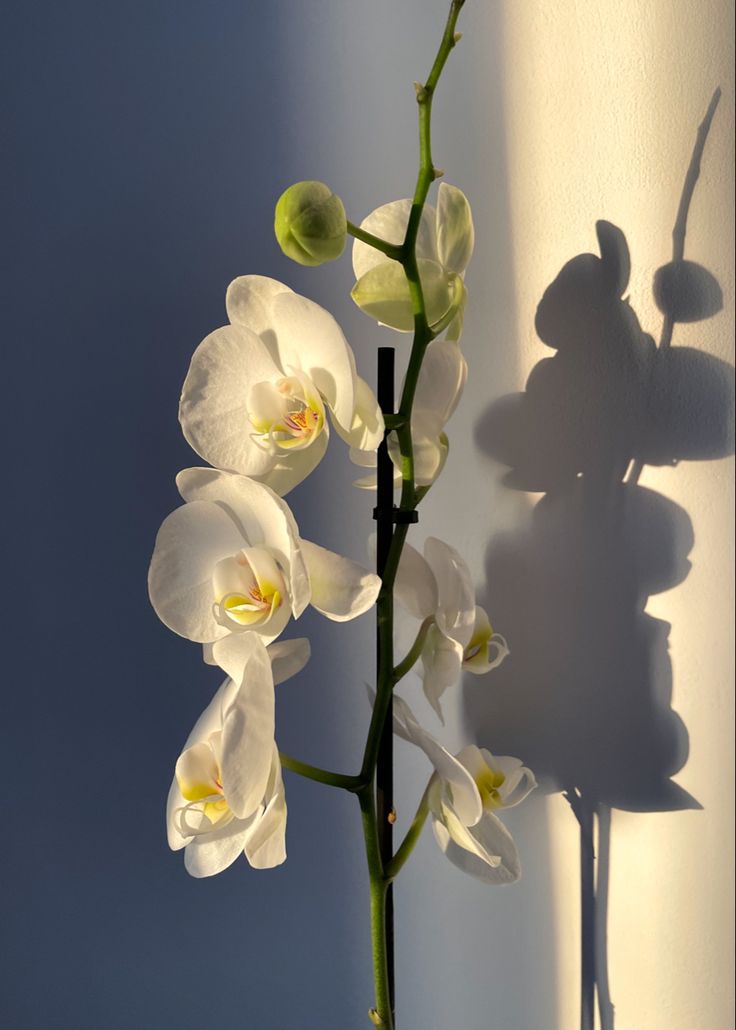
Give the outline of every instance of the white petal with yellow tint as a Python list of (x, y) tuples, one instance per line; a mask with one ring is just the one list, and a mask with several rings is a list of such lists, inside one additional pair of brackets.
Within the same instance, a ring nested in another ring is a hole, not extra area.
[(490, 867), (496, 867), (500, 865), (501, 859), (493, 850), (489, 850), (475, 837), (474, 832), (475, 827), (469, 827), (458, 817), (451, 803), (441, 802), (438, 807), (430, 802), (430, 806), (434, 820), (435, 837), (439, 840), (443, 837), (443, 829), (455, 845), (479, 859)]
[(272, 309), (272, 327), (275, 334), (280, 363), (287, 375), (290, 368), (300, 369), (307, 374), (331, 409), (337, 422), (347, 430), (351, 428), (355, 404), (354, 363), (349, 346), (337, 322), (326, 310), (306, 298), (294, 293), (282, 293), (275, 297)]
[(472, 256), (474, 244), (474, 230), (470, 205), (461, 190), (443, 181), (439, 186), (437, 212), (437, 249), (440, 262), (447, 269), (460, 274), (464, 273)]
[(185, 868), (193, 876), (198, 878), (209, 877), (225, 870), (243, 853), (246, 841), (257, 816), (252, 816), (247, 820), (233, 819), (221, 829), (193, 838), (187, 845), (184, 856)]
[(430, 537), (425, 541), (424, 554), (437, 582), (439, 599), (436, 617), (437, 625), (444, 634), (464, 648), (471, 638), (475, 619), (475, 591), (468, 567), (458, 552), (437, 538)]
[(417, 722), (408, 704), (400, 696), (394, 695), (394, 733), (423, 750), (429, 759), (443, 783), (450, 785), (455, 811), (466, 826), (474, 825), (480, 818), (483, 812), (480, 796), (473, 777), (458, 760), (454, 757), (429, 733)]
[(294, 451), (279, 449), (274, 458), (275, 463), (264, 478), (268, 486), (278, 495), (283, 497), (306, 478), (320, 462), (326, 451), (329, 440), (329, 431), (326, 423), (324, 428), (306, 448)]
[(309, 574), (311, 589), (311, 604), (329, 619), (340, 622), (352, 619), (371, 608), (375, 602), (381, 585), (380, 578), (361, 565), (309, 541), (302, 540), (302, 548)]
[(239, 276), (229, 284), (226, 294), (226, 308), (229, 321), (233, 324), (245, 326), (260, 337), (274, 360), (278, 360), (278, 353), (272, 325), (272, 311), (275, 298), (280, 294), (293, 292), (285, 284), (268, 277), (257, 275)]
[[(425, 411), (418, 411), (412, 416), (411, 425), (414, 465), (414, 478), (416, 486), (430, 486), (442, 470), (448, 453), (447, 438), (442, 431), (442, 425), (436, 417)], [(397, 470), (400, 465), (400, 453), (398, 441), (393, 433), (389, 436), (389, 453)]]
[(355, 377), (355, 409), (351, 426), (349, 432), (337, 423), (335, 427), (339, 435), (356, 451), (374, 453), (382, 441), (384, 433), (384, 419), (374, 393), (370, 386), (360, 376)]
[(432, 626), (428, 632), (425, 647), (422, 653), (423, 677), (423, 689), (426, 697), (440, 720), (444, 725), (444, 718), (440, 704), (440, 699), (448, 687), (456, 685), (461, 677), (463, 648), (456, 641), (444, 635), (437, 626)]
[(476, 675), (482, 675), (499, 666), (511, 652), (504, 637), (500, 634), (494, 633), (488, 616), (482, 606), (476, 606), (473, 632), (469, 641), (465, 648), (463, 659), (463, 669)]
[[(395, 262), (384, 262), (368, 270), (356, 283), (351, 293), (354, 302), (367, 314), (378, 322), (402, 332), (412, 332), (414, 327), (414, 318), (408, 282), (401, 265)], [(452, 276), (444, 271), (438, 262), (421, 258), (418, 263), (428, 322), (432, 324), (440, 321), (449, 310), (453, 301)]]
[[(237, 687), (228, 677), (221, 685), (208, 705), (201, 714), (185, 742), (182, 753), (196, 744), (209, 740), (221, 727), (223, 705), (228, 705)], [(166, 816), (168, 841), (171, 848), (177, 850), (185, 846), (190, 838), (183, 836), (179, 831), (176, 813), (187, 803), (182, 795), (175, 776), (168, 795)]]
[(444, 340), (434, 340), (427, 347), (417, 383), (414, 408), (417, 413), (427, 413), (433, 415), (438, 421), (440, 431), (452, 415), (462, 394), (467, 378), (467, 364), (458, 344)]
[(394, 594), (399, 603), (416, 618), (421, 620), (435, 613), (438, 602), (438, 593), (435, 577), (426, 560), (415, 548), (405, 542), (402, 550), (394, 586)]
[(194, 641), (210, 642), (225, 634), (213, 616), (212, 572), (217, 562), (239, 550), (243, 543), (242, 534), (234, 521), (221, 506), (202, 500), (179, 507), (165, 519), (157, 536), (148, 576), (149, 595), (154, 609), (163, 622), (176, 633)]
[(270, 548), (284, 572), (289, 588), (292, 609), (295, 617), (299, 616), (309, 602), (309, 580), (301, 551), (297, 525), (287, 504), (268, 487), (244, 476), (234, 475), (214, 469), (192, 468), (179, 472), (176, 482), (182, 497), (189, 502), (204, 500), (214, 502), (233, 519), (246, 545), (255, 546), (263, 545)]
[(437, 840), (445, 855), (461, 870), (491, 885), (501, 885), (513, 883), (520, 879), (521, 867), (517, 849), (510, 832), (492, 812), (484, 812), (482, 819), (469, 831), (472, 841), (465, 838), (463, 844), (453, 838), (447, 827), (440, 822), (434, 820), (433, 829)]
[(220, 772), (216, 759), (211, 747), (205, 742), (201, 741), (186, 749), (180, 756), (176, 764), (175, 776), (181, 793), (184, 799), (188, 801), (200, 801), (217, 793), (221, 793)]
[[(403, 199), (380, 206), (363, 220), (360, 227), (388, 243), (398, 245), (403, 244), (412, 204), (411, 199)], [(426, 204), (423, 210), (418, 232), (416, 253), (418, 258), (437, 259), (437, 249), (434, 206)], [(380, 251), (358, 240), (354, 240), (352, 255), (353, 268), (356, 279), (360, 279), (364, 274), (381, 263), (388, 262), (394, 263)]]
[(272, 868), (283, 863), (286, 857), (285, 836), (287, 813), (284, 788), (278, 751), (274, 745), (271, 769), (271, 774), (264, 799), (265, 808), (244, 843), (245, 855), (252, 868)]
[(262, 802), (270, 774), (275, 732), (275, 707), (274, 686), (270, 662), (265, 646), (256, 633), (235, 634), (217, 642), (212, 649), (214, 658), (233, 680), (238, 688), (222, 714), (221, 776), (224, 795), (231, 810), (238, 819), (250, 816)]
[(510, 756), (494, 756), (487, 749), (478, 749), (481, 759), (486, 766), (503, 774), (504, 780), (498, 789), (501, 800), (501, 807), (506, 808), (514, 807), (523, 801), (538, 784), (532, 771), (523, 765), (520, 759)]
[(265, 475), (274, 463), (269, 451), (258, 441), (250, 416), (248, 383), (270, 382), (282, 375), (258, 335), (244, 327), (230, 325), (217, 330), (204, 339), (195, 351), (183, 387), (179, 411), (179, 418), (185, 438), (199, 455), (212, 464), (227, 470), (255, 476)]
[(288, 640), (281, 640), (268, 645), (267, 649), (272, 668), (274, 683), (278, 685), (292, 677), (302, 670), (309, 660), (311, 652), (309, 640), (305, 638), (296, 638)]

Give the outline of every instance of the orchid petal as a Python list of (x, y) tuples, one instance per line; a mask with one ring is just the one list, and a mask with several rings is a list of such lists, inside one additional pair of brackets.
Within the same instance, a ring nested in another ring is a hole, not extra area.
[(222, 729), (221, 772), (224, 795), (231, 810), (237, 818), (244, 818), (254, 813), (262, 802), (270, 774), (275, 730), (275, 707), (274, 686), (270, 663), (265, 646), (256, 633), (232, 634), (214, 645), (213, 654), (217, 662), (239, 686), (227, 709), (223, 710)]
[[(391, 244), (398, 245), (403, 244), (412, 204), (411, 199), (403, 199), (383, 205), (375, 210), (362, 221), (360, 228)], [(430, 205), (424, 205), (418, 231), (416, 250), (417, 258), (437, 259), (437, 252), (435, 218), (435, 209)], [(355, 278), (359, 279), (377, 265), (391, 260), (380, 251), (358, 240), (354, 240), (352, 256)]]
[(247, 382), (270, 382), (282, 376), (259, 337), (247, 328), (231, 325), (217, 330), (204, 339), (195, 351), (183, 387), (179, 411), (179, 418), (185, 438), (196, 452), (207, 461), (221, 468), (254, 476), (264, 476), (274, 464), (274, 457), (255, 437), (249, 415)]
[(304, 558), (308, 569), (311, 586), (311, 604), (324, 615), (334, 621), (340, 622), (352, 619), (366, 611), (374, 604), (381, 586), (380, 578), (357, 563), (311, 542), (303, 540), (302, 547)]
[(394, 731), (397, 735), (420, 748), (427, 756), (444, 783), (449, 784), (452, 792), (453, 805), (459, 817), (466, 826), (474, 825), (480, 818), (483, 811), (479, 792), (473, 778), (461, 763), (454, 757), (430, 734), (417, 722), (408, 704), (399, 695), (393, 697)]
[(510, 756), (495, 756), (485, 749), (479, 749), (483, 761), (490, 767), (504, 774), (504, 782), (498, 789), (505, 809), (514, 807), (523, 801), (538, 784), (532, 771), (523, 765), (520, 759)]
[[(357, 282), (350, 293), (357, 306), (376, 321), (402, 332), (411, 332), (414, 327), (414, 318), (409, 285), (402, 266), (395, 262), (383, 262), (366, 272)], [(452, 286), (453, 275), (444, 271), (441, 265), (432, 260), (420, 259), (418, 265), (423, 291), (428, 322), (432, 324), (440, 321), (452, 304), (454, 293)]]
[(420, 439), (417, 443), (415, 454), (415, 486), (420, 487), (429, 487), (437, 478), (443, 469), (448, 453), (447, 437), (443, 433), (437, 441), (429, 439)]
[[(443, 802), (440, 806), (439, 813), (433, 812), (435, 826), (438, 822), (447, 832), (451, 840), (455, 845), (479, 859), (490, 867), (494, 868), (500, 865), (500, 857), (491, 850), (487, 850), (474, 834), (474, 828), (468, 828), (454, 811), (451, 805)], [(436, 839), (440, 839), (435, 831)]]
[(328, 312), (315, 303), (296, 293), (279, 293), (274, 300), (271, 315), (273, 331), (276, 335), (280, 364), (287, 375), (290, 368), (300, 369), (309, 376), (333, 412), (336, 421), (348, 432), (352, 424), (355, 404), (355, 373), (352, 353), (339, 325)]
[(175, 480), (182, 497), (189, 502), (204, 500), (214, 502), (229, 515), (241, 533), (241, 542), (231, 553), (243, 547), (243, 539), (251, 546), (265, 545), (271, 549), (285, 573), (290, 590), (292, 610), (295, 618), (301, 614), (309, 602), (309, 579), (301, 552), (297, 525), (288, 505), (267, 486), (246, 477), (206, 468), (192, 468), (181, 471)]
[(182, 797), (188, 801), (199, 801), (209, 797), (218, 791), (219, 768), (214, 754), (211, 747), (205, 742), (199, 742), (184, 750), (176, 763), (176, 778)]
[(434, 340), (427, 347), (417, 383), (414, 409), (418, 412), (430, 412), (438, 421), (440, 429), (444, 426), (454, 412), (467, 380), (467, 364), (457, 343), (441, 340)]
[(275, 337), (272, 327), (272, 312), (275, 299), (280, 294), (293, 292), (285, 284), (268, 277), (257, 275), (239, 276), (229, 284), (226, 294), (226, 308), (229, 320), (232, 324), (245, 326), (260, 337), (274, 361), (278, 363), (278, 354)]
[(217, 562), (239, 550), (243, 544), (243, 538), (235, 523), (220, 506), (206, 501), (199, 501), (179, 507), (165, 519), (158, 533), (149, 571), (148, 583), (151, 602), (160, 619), (177, 634), (198, 642), (211, 642), (224, 634), (225, 630), (216, 623), (213, 613), (212, 571)]
[(468, 567), (458, 552), (439, 539), (430, 537), (425, 542), (424, 551), (427, 561), (435, 576), (438, 586), (439, 604), (436, 618), (439, 629), (449, 638), (456, 641), (464, 649), (472, 635), (475, 618), (475, 591)]
[(194, 838), (187, 844), (184, 859), (186, 869), (193, 877), (201, 878), (215, 875), (230, 866), (244, 850), (246, 840), (250, 832), (253, 817), (249, 820), (233, 819), (221, 829)]
[(357, 452), (375, 452), (382, 441), (384, 433), (384, 421), (382, 413), (372, 389), (362, 378), (356, 376), (355, 383), (355, 408), (350, 430), (346, 430), (336, 422), (335, 427), (339, 435)]
[(268, 473), (262, 477), (262, 481), (274, 491), (278, 496), (283, 497), (306, 478), (316, 467), (322, 459), (327, 449), (329, 438), (329, 431), (326, 422), (322, 429), (309, 445), (302, 449), (284, 450), (280, 449), (274, 458), (275, 463)]
[(470, 206), (464, 194), (458, 188), (443, 182), (439, 186), (437, 212), (437, 249), (440, 262), (447, 269), (460, 274), (464, 272), (468, 265), (472, 255), (474, 244), (474, 230)]
[(253, 868), (272, 868), (283, 863), (286, 857), (285, 838), (287, 811), (278, 750), (274, 747), (271, 776), (264, 801), (266, 808), (245, 841), (245, 852), (247, 860)]
[(453, 686), (459, 681), (461, 674), (463, 649), (456, 641), (447, 637), (436, 626), (432, 626), (429, 631), (422, 655), (423, 673), (423, 689), (426, 697), (440, 720), (444, 725), (444, 719), (439, 701), (447, 688)]
[[(445, 827), (434, 821), (433, 828), (440, 847), (448, 858), (463, 871), (493, 885), (506, 884), (518, 881), (521, 875), (521, 868), (517, 849), (511, 835), (498, 818), (492, 812), (484, 812), (482, 819), (472, 829), (473, 846), (471, 850), (456, 841)], [(498, 860), (495, 864), (487, 860), (484, 855)]]
[(437, 584), (433, 573), (425, 558), (409, 544), (403, 544), (394, 586), (394, 596), (411, 615), (420, 620), (435, 614), (438, 602)]
[(468, 290), (463, 282), (461, 298), (454, 316), (451, 322), (450, 322), (444, 335), (444, 339), (449, 342), (458, 342), (463, 334), (465, 314), (468, 298)]
[[(182, 753), (200, 742), (208, 741), (213, 734), (220, 729), (222, 708), (229, 703), (238, 687), (228, 678), (221, 685), (196, 722), (185, 742)], [(174, 776), (168, 796), (166, 816), (168, 843), (173, 850), (177, 850), (185, 846), (191, 838), (181, 835), (175, 813), (186, 804)]]
[(309, 640), (305, 638), (296, 638), (270, 644), (267, 649), (272, 668), (273, 680), (276, 685), (287, 680), (295, 675), (303, 669), (309, 660), (311, 652)]

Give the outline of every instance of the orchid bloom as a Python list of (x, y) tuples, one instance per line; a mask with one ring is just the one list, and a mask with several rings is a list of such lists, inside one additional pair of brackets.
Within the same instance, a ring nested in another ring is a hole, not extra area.
[[(437, 339), (428, 345), (420, 370), (412, 408), (411, 427), (415, 486), (429, 487), (441, 472), (448, 452), (448, 441), (443, 429), (456, 408), (467, 378), (467, 364), (456, 342)], [(350, 457), (358, 465), (375, 469), (377, 463), (376, 452), (351, 448)], [(395, 483), (399, 483), (401, 477), (399, 448), (396, 432), (388, 435), (388, 450), (394, 464)], [(376, 489), (376, 473), (355, 481), (356, 486), (366, 489)]]
[(503, 636), (494, 633), (486, 612), (475, 603), (475, 590), (467, 564), (455, 550), (437, 538), (427, 538), (424, 547), (424, 556), (408, 544), (404, 545), (395, 582), (395, 597), (416, 619), (432, 621), (427, 631), (421, 656), (423, 671), (423, 686), (426, 697), (442, 722), (440, 699), (447, 688), (457, 683), (463, 670), (481, 675), (500, 665), (510, 651)]
[(210, 645), (231, 634), (256, 633), (268, 644), (282, 632), (292, 614), (297, 619), (309, 604), (334, 621), (347, 621), (371, 608), (380, 588), (380, 578), (356, 563), (299, 537), (297, 525), (287, 504), (265, 485), (240, 475), (204, 468), (192, 468), (179, 473), (176, 484), (185, 502), (164, 520), (157, 537), (149, 573), (149, 597), (159, 617), (173, 631), (191, 640)]
[(229, 675), (195, 725), (176, 764), (176, 770), (167, 801), (167, 837), (172, 850), (185, 849), (185, 868), (194, 877), (207, 877), (225, 870), (242, 852), (254, 868), (268, 868), (281, 864), (285, 858), (286, 807), (279, 756), (274, 737), (274, 685), (299, 671), (309, 658), (309, 645), (305, 639), (276, 643), (266, 648), (257, 634), (249, 633), (220, 640), (213, 647), (214, 658)]
[(534, 774), (519, 759), (507, 756), (494, 756), (487, 750), (469, 744), (454, 757), (420, 726), (404, 699), (394, 696), (394, 732), (425, 752), (435, 769), (427, 787), (426, 798), (435, 837), (443, 853), (462, 870), (492, 884), (513, 883), (521, 877), (520, 860), (512, 837), (495, 812), (518, 805), (537, 786)]
[(338, 433), (351, 446), (370, 451), (376, 448), (383, 438), (383, 418), (370, 386), (357, 375), (354, 356), (336, 321), (327, 311), (275, 280), (253, 274), (235, 279), (227, 289), (226, 308), (230, 324), (214, 331), (195, 350), (182, 391), (179, 416), (185, 438), (200, 456), (218, 468), (250, 476), (265, 483), (283, 497), (315, 468), (325, 453), (329, 435), (327, 410)]
[[(416, 254), (430, 328), (439, 333), (447, 326), (447, 339), (458, 340), (462, 334), (463, 311), (468, 294), (462, 280), (473, 252), (474, 232), (471, 211), (465, 195), (456, 187), (443, 183), (439, 187), (437, 209), (428, 204), (424, 206), (417, 239)], [(364, 312), (384, 324), (404, 333), (414, 329), (414, 317), (408, 284), (402, 266), (379, 251), (356, 239), (353, 246), (353, 267), (357, 281), (352, 292), (353, 300)], [(411, 199), (402, 199), (382, 206), (372, 212), (361, 224), (361, 228), (392, 244), (401, 245), (404, 239), (412, 204)]]

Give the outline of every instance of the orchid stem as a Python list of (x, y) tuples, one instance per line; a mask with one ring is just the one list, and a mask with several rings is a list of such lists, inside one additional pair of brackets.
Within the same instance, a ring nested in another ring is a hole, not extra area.
[(394, 668), (393, 673), (394, 684), (398, 682), (409, 672), (421, 655), (429, 630), (434, 623), (434, 615), (426, 617), (421, 625), (416, 638), (412, 646), (402, 661)]
[(344, 789), (356, 794), (365, 785), (365, 781), (359, 776), (352, 776), (336, 773), (301, 761), (283, 752), (280, 752), (280, 760), (283, 767), (301, 776), (327, 785)]
[[(368, 785), (356, 791), (360, 802), (370, 881), (371, 903), (371, 928), (376, 1004), (370, 1015), (373, 1024), (387, 1030), (394, 1030), (393, 944), (390, 881), (385, 872), (398, 857), (382, 852), (382, 841), (390, 840), (390, 827), (383, 826), (387, 818), (385, 789), (375, 781), (384, 732), (391, 734), (391, 713), (395, 671), (393, 663), (393, 591), (401, 554), (408, 530), (408, 521), (400, 521), (394, 526), (392, 516), (384, 547), (379, 546), (379, 572), (383, 581), (377, 602), (378, 663), (376, 697), (364, 751), (360, 780)], [(416, 249), (419, 226), (430, 185), (439, 174), (433, 166), (431, 150), (431, 107), (435, 88), (448, 57), (458, 39), (454, 29), (465, 0), (452, 0), (442, 39), (426, 84), (418, 86), (420, 165), (404, 241), (398, 248), (348, 222), (348, 233), (401, 263), (408, 284), (414, 319), (414, 338), (398, 412), (394, 412), (394, 405), (380, 405), (398, 437), (402, 481), (399, 513), (413, 513), (418, 501), (411, 430), (411, 415), (419, 375), (426, 348), (435, 336), (428, 323), (426, 305), (419, 273)], [(406, 860), (421, 829), (416, 819), (399, 851), (398, 870)], [(388, 503), (379, 500), (379, 511), (392, 508), (393, 490), (393, 467), (386, 488)], [(379, 813), (376, 808), (376, 793), (381, 804)]]
[(392, 244), (380, 238), (347, 220), (347, 232), (355, 238), (381, 252), (392, 260), (401, 261), (403, 255), (403, 251), (401, 245)]
[(429, 812), (428, 801), (428, 787), (422, 797), (411, 825), (390, 863), (387, 865), (385, 873), (386, 879), (390, 881), (394, 880), (410, 856), (425, 824)]

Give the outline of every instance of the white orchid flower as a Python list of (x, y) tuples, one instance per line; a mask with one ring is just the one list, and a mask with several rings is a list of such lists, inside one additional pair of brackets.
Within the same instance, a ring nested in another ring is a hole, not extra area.
[(309, 642), (302, 639), (273, 644), (267, 650), (258, 634), (250, 633), (218, 640), (213, 649), (216, 660), (229, 675), (195, 725), (178, 760), (167, 803), (167, 837), (172, 850), (185, 849), (185, 868), (194, 877), (207, 877), (225, 870), (242, 852), (254, 868), (268, 868), (281, 864), (285, 858), (286, 805), (279, 756), (274, 737), (274, 685), (299, 671), (309, 658)]
[(411, 615), (422, 621), (430, 620), (421, 654), (423, 686), (426, 697), (442, 722), (440, 699), (448, 687), (457, 683), (463, 670), (477, 674), (483, 674), (498, 666), (509, 653), (508, 645), (500, 634), (494, 634), (486, 612), (475, 603), (475, 591), (469, 568), (458, 552), (439, 539), (429, 537), (424, 544), (424, 557), (410, 545), (404, 544), (395, 582), (395, 597)]
[[(438, 332), (447, 325), (447, 339), (459, 340), (462, 330), (463, 312), (467, 295), (463, 277), (473, 252), (474, 230), (469, 203), (460, 189), (442, 182), (439, 188), (437, 209), (427, 203), (424, 207), (417, 237), (416, 253), (429, 324)], [(413, 331), (414, 320), (408, 284), (402, 266), (379, 251), (356, 239), (353, 246), (353, 265), (356, 281), (351, 296), (361, 309), (380, 323), (404, 332)], [(361, 224), (361, 228), (392, 244), (401, 245), (404, 239), (412, 204), (411, 199), (403, 199), (378, 207)]]
[(171, 630), (188, 639), (209, 645), (229, 635), (255, 631), (268, 644), (282, 632), (290, 617), (298, 618), (309, 604), (334, 621), (348, 621), (372, 607), (380, 588), (380, 579), (357, 563), (301, 538), (289, 506), (268, 487), (249, 478), (213, 469), (195, 468), (178, 473), (177, 486), (186, 503), (166, 517), (158, 534), (149, 571), (149, 597), (159, 617)]
[(329, 438), (328, 409), (337, 432), (351, 446), (367, 450), (376, 449), (383, 436), (383, 419), (371, 387), (357, 375), (353, 353), (334, 318), (324, 309), (275, 280), (251, 274), (235, 279), (227, 289), (226, 306), (230, 324), (211, 333), (195, 350), (182, 391), (179, 416), (185, 438), (200, 456), (216, 467), (259, 479), (283, 496), (305, 478), (323, 458)]
[(462, 870), (491, 884), (507, 884), (517, 881), (521, 875), (519, 855), (512, 837), (495, 812), (518, 805), (536, 785), (534, 774), (519, 759), (507, 756), (494, 756), (487, 750), (469, 744), (454, 757), (418, 724), (406, 702), (394, 696), (394, 729), (397, 735), (421, 748), (436, 768), (429, 782), (426, 795), (435, 837), (443, 853)]
[[(457, 343), (445, 340), (434, 340), (426, 349), (419, 375), (413, 403), (411, 423), (415, 486), (429, 487), (441, 472), (448, 454), (448, 441), (443, 429), (454, 412), (464, 388), (467, 377), (467, 364)], [(350, 457), (357, 465), (375, 469), (377, 462), (376, 452), (351, 448)], [(396, 432), (388, 435), (388, 450), (394, 464), (395, 485), (401, 480), (399, 445)], [(355, 485), (364, 489), (376, 489), (376, 473), (355, 481)]]

